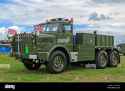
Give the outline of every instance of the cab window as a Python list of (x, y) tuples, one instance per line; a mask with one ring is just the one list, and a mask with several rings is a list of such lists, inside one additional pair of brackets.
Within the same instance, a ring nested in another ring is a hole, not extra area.
[(64, 31), (71, 31), (72, 30), (71, 25), (72, 24), (65, 24), (63, 25), (64, 27)]
[(45, 28), (45, 32), (54, 32), (58, 30), (58, 24), (48, 24), (43, 28)]

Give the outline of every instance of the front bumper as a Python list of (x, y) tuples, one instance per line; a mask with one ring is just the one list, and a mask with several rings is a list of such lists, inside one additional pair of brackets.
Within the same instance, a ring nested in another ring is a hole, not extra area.
[(48, 60), (48, 52), (39, 52), (37, 53), (25, 55), (22, 55), (21, 59), (23, 60), (24, 59), (28, 59), (37, 60), (41, 60), (39, 61), (44, 62)]

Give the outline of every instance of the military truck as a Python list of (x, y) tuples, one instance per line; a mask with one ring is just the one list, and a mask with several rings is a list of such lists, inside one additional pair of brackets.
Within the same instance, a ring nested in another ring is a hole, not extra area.
[(116, 66), (120, 63), (120, 59), (119, 52), (114, 46), (114, 37), (110, 35), (105, 35), (97, 34), (96, 32), (90, 33), (79, 32), (74, 34), (73, 23), (73, 19), (66, 19), (60, 18), (56, 18), (34, 26), (38, 31), (41, 29), (41, 32), (28, 33), (24, 33), (18, 34), (15, 36), (13, 44), (13, 48), (15, 51), (16, 57), (19, 57), (24, 64), (25, 67), (30, 70), (37, 70), (40, 68), (41, 64), (45, 64), (48, 71), (52, 73), (59, 73), (65, 71), (71, 63), (92, 63), (96, 64), (96, 68), (104, 68), (108, 66), (113, 67), (118, 67)]

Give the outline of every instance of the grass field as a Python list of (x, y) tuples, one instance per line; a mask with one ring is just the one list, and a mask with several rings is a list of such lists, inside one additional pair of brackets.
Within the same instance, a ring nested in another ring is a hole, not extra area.
[(96, 69), (80, 67), (74, 66), (69, 69), (66, 71), (62, 73), (58, 74), (51, 74), (47, 72), (45, 68), (41, 68), (40, 70), (36, 71), (28, 71), (23, 65), (23, 64), (14, 58), (2, 55), (0, 55), (0, 64), (8, 64), (11, 66), (9, 67), (3, 67), (5, 68), (0, 67), (0, 82), (125, 82), (125, 57), (123, 56), (121, 57), (121, 61), (120, 65), (116, 68), (111, 68), (107, 67), (106, 69)]

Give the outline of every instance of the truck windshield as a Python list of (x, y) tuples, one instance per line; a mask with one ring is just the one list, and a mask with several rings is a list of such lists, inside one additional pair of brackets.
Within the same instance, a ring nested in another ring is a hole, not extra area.
[(71, 24), (63, 24), (63, 26), (59, 25), (61, 24), (55, 23), (50, 23), (48, 24), (44, 24), (40, 27), (42, 27), (42, 31), (45, 32), (55, 32), (60, 31), (58, 32), (67, 31), (71, 31), (72, 29), (71, 28)]
[(58, 30), (58, 24), (45, 24), (43, 27), (44, 32), (54, 32)]

